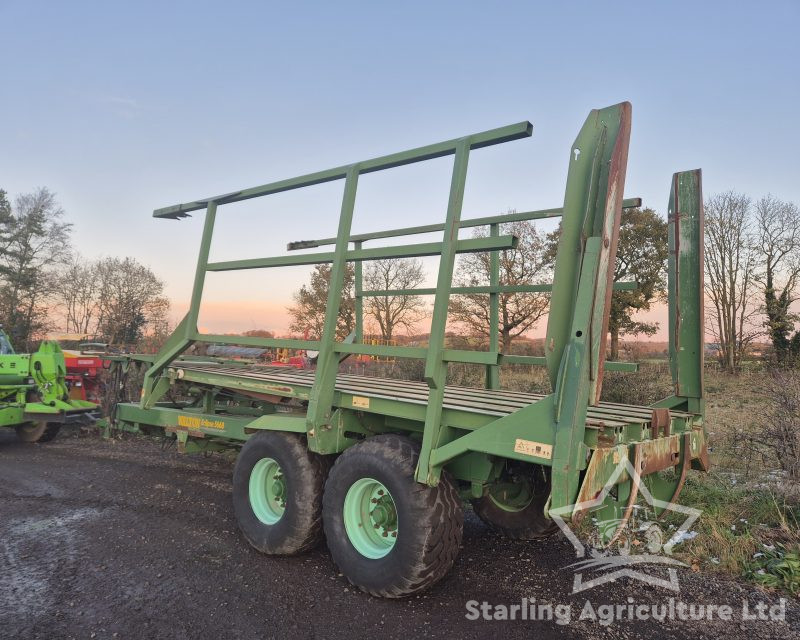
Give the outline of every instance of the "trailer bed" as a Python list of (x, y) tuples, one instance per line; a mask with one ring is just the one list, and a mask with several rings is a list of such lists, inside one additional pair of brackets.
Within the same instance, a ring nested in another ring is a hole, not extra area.
[[(315, 371), (272, 366), (252, 365), (239, 366), (223, 365), (211, 362), (176, 362), (169, 367), (179, 379), (203, 381), (208, 374), (236, 381), (236, 387), (249, 381), (257, 385), (269, 384), (278, 386), (285, 385), (288, 393), (288, 387), (302, 387), (310, 390), (314, 381)], [(496, 417), (508, 415), (543, 398), (544, 394), (452, 386), (447, 386), (445, 390), (443, 408)], [(335, 391), (367, 398), (377, 398), (425, 406), (428, 402), (429, 387), (423, 382), (338, 373), (336, 380)], [(602, 402), (588, 408), (586, 426), (594, 429), (622, 427), (633, 424), (649, 424), (652, 418), (652, 407)], [(671, 418), (690, 418), (692, 414), (672, 410)]]

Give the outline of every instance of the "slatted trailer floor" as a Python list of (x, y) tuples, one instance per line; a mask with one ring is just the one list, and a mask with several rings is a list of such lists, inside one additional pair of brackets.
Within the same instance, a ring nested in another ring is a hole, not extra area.
[[(176, 377), (185, 380), (207, 381), (209, 375), (227, 378), (234, 388), (249, 388), (254, 392), (268, 391), (278, 396), (307, 398), (314, 381), (315, 371), (280, 367), (255, 365), (227, 366), (211, 362), (178, 362), (169, 368)], [(452, 386), (446, 386), (442, 408), (489, 416), (498, 417), (508, 415), (543, 398), (544, 394)], [(335, 388), (338, 393), (361, 398), (376, 398), (423, 406), (428, 404), (429, 388), (422, 382), (341, 373), (337, 375)], [(647, 425), (652, 421), (653, 408), (616, 403), (602, 402), (588, 408), (586, 424), (587, 428), (600, 429), (608, 427), (615, 428), (633, 424)], [(672, 419), (689, 419), (693, 414), (672, 410), (670, 414)], [(370, 410), (380, 413), (377, 407)]]

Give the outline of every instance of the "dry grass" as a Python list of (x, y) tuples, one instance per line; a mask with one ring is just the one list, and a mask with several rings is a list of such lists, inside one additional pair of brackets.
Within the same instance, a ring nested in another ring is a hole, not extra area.
[(772, 381), (765, 371), (747, 371), (738, 376), (734, 376), (713, 371), (706, 375), (706, 422), (714, 465), (720, 470), (730, 470), (746, 478), (757, 477), (775, 468), (775, 462), (750, 445), (747, 436), (756, 434), (761, 428), (771, 405), (769, 392)]
[(774, 380), (767, 371), (753, 368), (736, 377), (712, 371), (706, 373), (706, 420), (713, 467), (709, 474), (691, 473), (681, 496), (681, 502), (703, 511), (694, 528), (698, 535), (676, 549), (685, 560), (709, 570), (721, 571), (744, 577), (760, 584), (797, 594), (800, 590), (800, 487), (779, 469), (778, 460), (766, 449), (753, 446), (751, 438), (762, 432), (775, 403), (772, 395)]

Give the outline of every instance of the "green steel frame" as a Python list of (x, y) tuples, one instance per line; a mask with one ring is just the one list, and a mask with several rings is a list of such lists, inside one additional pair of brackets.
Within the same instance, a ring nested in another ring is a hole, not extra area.
[[(612, 282), (621, 209), (641, 205), (638, 199), (623, 200), (631, 115), (629, 103), (592, 111), (570, 149), (565, 201), (561, 208), (460, 220), (470, 152), (478, 149), (531, 136), (532, 126), (525, 122), (379, 158), (155, 211), (154, 217), (180, 219), (204, 208), (205, 220), (189, 310), (161, 351), (154, 357), (132, 357), (116, 364), (124, 369), (138, 362), (148, 365), (140, 403), (118, 403), (111, 422), (128, 429), (160, 427), (174, 433), (185, 450), (208, 450), (229, 446), (263, 429), (305, 433), (310, 450), (335, 455), (372, 433), (406, 432), (422, 440), (416, 481), (436, 486), (444, 468), (460, 483), (466, 496), (483, 496), (509, 459), (551, 468), (550, 509), (562, 513), (580, 499), (595, 498), (622, 460), (630, 460), (644, 476), (675, 468), (675, 479), (654, 482), (656, 497), (667, 500), (677, 497), (689, 466), (708, 468), (703, 417), (702, 200), (699, 170), (674, 174), (670, 202), (670, 250), (669, 273), (670, 353), (675, 394), (650, 408), (600, 403), (604, 369), (635, 370), (635, 364), (604, 361), (612, 289), (635, 287), (635, 283)], [(322, 340), (240, 337), (200, 334), (197, 324), (206, 272), (331, 263), (331, 275)], [(337, 237), (291, 243), (289, 251), (333, 245), (332, 251), (209, 263), (209, 251), (219, 206), (335, 180), (345, 181)], [(448, 155), (455, 156), (444, 223), (356, 235), (350, 233), (359, 175)], [(561, 217), (562, 229), (552, 285), (508, 286), (499, 283), (499, 252), (516, 246), (517, 238), (500, 233), (503, 222)], [(382, 295), (434, 295), (429, 345), (425, 348), (363, 344), (363, 298)], [(551, 293), (544, 358), (502, 354), (497, 325), (500, 293), (522, 291)], [(233, 362), (211, 364), (181, 355), (195, 342), (319, 350), (316, 372), (299, 378), (270, 370), (256, 371)], [(465, 351), (446, 347), (445, 326), (451, 293), (485, 293), (489, 295), (492, 327), (488, 351)], [(350, 354), (423, 359), (426, 390), (384, 380), (385, 392), (337, 378), (340, 360)], [(436, 288), (365, 292), (361, 262), (374, 259), (440, 255)], [(511, 363), (547, 366), (553, 393), (535, 397), (499, 391), (499, 366)], [(452, 287), (456, 253), (491, 252), (491, 278), (488, 287)], [(486, 388), (479, 397), (445, 387), (448, 361), (486, 365)], [(347, 340), (337, 341), (335, 333), (347, 263), (355, 263), (356, 330)], [(639, 480), (617, 473), (618, 492), (603, 505), (609, 519), (629, 515)], [(365, 249), (371, 240), (442, 231), (441, 241)], [(459, 228), (489, 226), (489, 237), (458, 239)], [(194, 399), (180, 403), (164, 400), (168, 391), (177, 386)], [(503, 411), (482, 411), (481, 402), (501, 406), (504, 397), (511, 403)]]

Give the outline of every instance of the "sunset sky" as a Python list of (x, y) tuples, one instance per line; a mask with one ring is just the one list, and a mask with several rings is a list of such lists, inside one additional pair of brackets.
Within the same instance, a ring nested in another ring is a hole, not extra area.
[[(151, 210), (526, 120), (533, 122), (532, 138), (474, 152), (471, 159), (463, 217), (561, 205), (570, 144), (590, 109), (629, 99), (633, 105), (633, 124), (626, 193), (663, 213), (673, 171), (703, 167), (705, 194), (734, 189), (759, 197), (767, 193), (800, 203), (796, 151), (800, 146), (797, 107), (800, 102), (799, 2), (676, 2), (666, 3), (526, 2), (280, 3), (258, 2), (55, 2), (0, 0), (0, 68), (2, 72), (0, 186), (12, 196), (44, 185), (56, 192), (74, 226), (73, 244), (87, 257), (130, 255), (150, 266), (165, 283), (177, 319), (187, 308), (203, 214), (178, 222), (151, 218)], [(289, 241), (334, 235), (343, 183), (334, 183), (221, 208), (212, 259), (277, 256)], [(443, 221), (452, 157), (361, 178), (354, 227), (355, 232)], [(284, 332), (289, 324), (283, 309), (309, 272), (308, 268), (212, 275), (208, 282), (200, 328), (216, 332), (262, 328)], [(435, 278), (435, 261), (426, 261), (429, 278)]]

